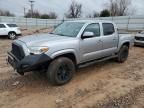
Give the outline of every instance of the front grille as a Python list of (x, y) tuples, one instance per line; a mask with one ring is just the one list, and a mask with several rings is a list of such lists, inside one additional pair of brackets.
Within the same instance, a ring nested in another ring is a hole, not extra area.
[(22, 47), (13, 43), (12, 44), (12, 51), (11, 51), (13, 55), (14, 53), (15, 58), (16, 57), (20, 60), (22, 60), (23, 59), (25, 55)]
[(136, 40), (140, 41), (144, 41), (144, 37), (135, 37)]

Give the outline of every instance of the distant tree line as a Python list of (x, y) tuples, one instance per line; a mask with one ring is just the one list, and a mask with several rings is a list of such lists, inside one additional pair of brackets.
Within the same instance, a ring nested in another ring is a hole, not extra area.
[(57, 14), (55, 12), (51, 12), (48, 14), (44, 13), (44, 14), (39, 13), (41, 12), (35, 11), (31, 14), (31, 10), (29, 10), (25, 15), (24, 17), (28, 18), (32, 18), (30, 17), (35, 18), (48, 19), (56, 19), (57, 18)]
[(0, 8), (0, 16), (16, 16), (14, 14), (9, 11), (5, 10), (1, 10)]
[(65, 16), (68, 18), (77, 18), (81, 17), (82, 13), (82, 4), (77, 3), (76, 1), (72, 1), (72, 2), (67, 13), (65, 13)]
[[(65, 12), (65, 17), (68, 18), (80, 18), (82, 15), (82, 4), (78, 3), (77, 2), (73, 0), (70, 6), (68, 11), (67, 12), (66, 14)], [(105, 9), (103, 10), (99, 13), (100, 12), (92, 11), (94, 12), (85, 16), (88, 18), (103, 17), (109, 17), (111, 15), (109, 9)]]
[[(126, 15), (133, 14), (134, 10), (134, 7), (133, 9), (129, 7), (131, 7), (131, 1), (133, 0), (107, 0), (109, 1), (105, 4), (106, 8), (99, 12), (93, 11), (94, 12), (85, 16), (89, 18), (102, 17), (117, 16), (122, 16)], [(68, 18), (80, 18), (82, 15), (82, 4), (79, 3), (74, 0), (72, 0), (72, 2), (66, 14), (65, 12), (65, 17)]]
[[(134, 13), (134, 8), (131, 7), (131, 1), (133, 0), (107, 0), (109, 1), (105, 4), (105, 8), (102, 11), (98, 12), (94, 10), (93, 12), (88, 14), (88, 15), (85, 16), (88, 18), (102, 17), (117, 16), (122, 16), (129, 15)], [(82, 12), (83, 5), (75, 0), (72, 0), (71, 4), (70, 4), (69, 8), (65, 14), (63, 15), (67, 18), (79, 18), (83, 17), (83, 10)], [(54, 12), (45, 13), (43, 14), (38, 11), (33, 11), (32, 13), (29, 9), (27, 13), (25, 13), (24, 17), (28, 18), (32, 17), (33, 18), (50, 19), (55, 19), (59, 16)], [(8, 11), (0, 10), (0, 16), (16, 16)]]

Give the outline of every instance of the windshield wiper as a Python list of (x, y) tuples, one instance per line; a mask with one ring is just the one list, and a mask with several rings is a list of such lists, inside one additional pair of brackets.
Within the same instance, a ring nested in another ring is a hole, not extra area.
[(65, 35), (61, 34), (56, 34), (52, 32), (48, 33), (51, 34), (58, 35), (62, 36), (66, 36)]
[(61, 34), (57, 34), (55, 35), (66, 36), (62, 34)]
[(50, 34), (53, 34), (62, 36), (66, 36), (65, 35), (61, 34), (56, 34), (52, 32), (48, 33)]
[(55, 34), (52, 32), (48, 33), (51, 34)]

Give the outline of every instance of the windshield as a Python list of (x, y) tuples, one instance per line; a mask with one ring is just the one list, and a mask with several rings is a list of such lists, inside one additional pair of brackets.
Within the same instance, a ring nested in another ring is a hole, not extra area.
[(85, 23), (77, 22), (65, 22), (63, 23), (56, 28), (52, 33), (52, 34), (64, 36), (71, 37), (76, 37), (79, 32), (83, 26), (84, 24)]

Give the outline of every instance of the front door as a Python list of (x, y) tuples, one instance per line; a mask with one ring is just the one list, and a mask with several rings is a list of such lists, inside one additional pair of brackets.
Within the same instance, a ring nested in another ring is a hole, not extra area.
[(101, 53), (100, 55), (100, 50), (102, 50), (102, 43), (101, 38), (100, 27), (99, 23), (92, 23), (94, 24), (90, 24), (85, 28), (84, 33), (87, 32), (91, 32), (95, 35), (93, 36), (88, 38), (82, 39), (81, 38), (80, 44), (81, 60), (81, 62), (85, 62), (96, 59), (99, 57), (100, 57)]

